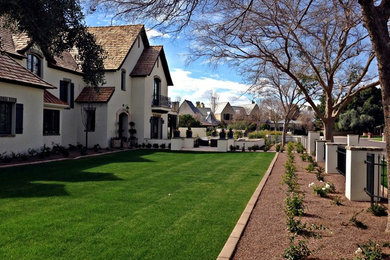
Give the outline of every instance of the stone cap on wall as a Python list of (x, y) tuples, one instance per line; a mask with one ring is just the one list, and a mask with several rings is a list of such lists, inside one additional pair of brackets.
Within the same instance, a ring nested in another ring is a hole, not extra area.
[(385, 149), (383, 148), (377, 147), (361, 146), (346, 146), (347, 151), (348, 150), (352, 150), (369, 151), (382, 151)]
[(327, 142), (326, 145), (348, 145), (345, 143), (337, 143), (331, 142)]

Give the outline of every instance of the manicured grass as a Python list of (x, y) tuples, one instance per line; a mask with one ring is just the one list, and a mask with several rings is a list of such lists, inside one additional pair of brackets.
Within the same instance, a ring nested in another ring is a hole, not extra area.
[(0, 259), (182, 259), (215, 259), (218, 255), (253, 192), (257, 186), (273, 157), (274, 153), (181, 153), (142, 151), (131, 151), (91, 158), (9, 169), (0, 169)]

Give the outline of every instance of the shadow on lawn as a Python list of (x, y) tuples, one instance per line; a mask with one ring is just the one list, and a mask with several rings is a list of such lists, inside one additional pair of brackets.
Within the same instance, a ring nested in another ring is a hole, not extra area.
[(142, 158), (141, 156), (153, 153), (146, 151), (137, 151), (133, 152), (128, 152), (106, 155), (75, 160), (48, 163), (37, 165), (23, 166), (4, 169), (0, 169), (0, 198), (36, 197), (65, 196), (71, 195), (65, 189), (66, 184), (50, 183), (39, 183), (42, 182), (87, 182), (110, 181), (117, 181), (124, 180), (111, 173), (94, 172), (93, 168), (112, 163), (150, 162), (152, 161)]

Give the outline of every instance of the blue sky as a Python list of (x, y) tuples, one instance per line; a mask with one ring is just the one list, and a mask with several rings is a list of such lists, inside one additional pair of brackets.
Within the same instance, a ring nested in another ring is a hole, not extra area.
[[(181, 99), (181, 101), (187, 99), (194, 102), (199, 101), (203, 102), (208, 106), (212, 91), (216, 91), (219, 98), (219, 102), (225, 102), (229, 101), (233, 106), (252, 102), (247, 97), (242, 95), (248, 87), (235, 69), (227, 65), (218, 65), (217, 67), (208, 63), (205, 59), (195, 61), (189, 64), (186, 61), (189, 54), (189, 41), (179, 35), (175, 37), (167, 34), (163, 34), (155, 29), (151, 30), (147, 28), (147, 34), (152, 45), (163, 45), (174, 84), (175, 85), (169, 88), (169, 96), (174, 100)], [(85, 20), (88, 26), (122, 25), (129, 23), (119, 20), (112, 19), (112, 16), (102, 13), (96, 12), (93, 14), (86, 15)]]

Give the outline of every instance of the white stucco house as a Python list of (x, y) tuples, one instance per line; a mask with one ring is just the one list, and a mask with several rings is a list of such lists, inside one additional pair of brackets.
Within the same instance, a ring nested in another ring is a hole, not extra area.
[[(106, 83), (99, 88), (85, 87), (77, 57), (77, 52), (66, 52), (52, 61), (47, 60), (38, 47), (32, 44), (24, 33), (12, 33), (8, 30), (0, 27), (0, 36), (2, 43), (2, 50), (0, 72), (0, 152), (23, 152), (30, 148), (36, 149), (44, 145), (60, 144), (66, 146), (70, 144), (85, 144), (85, 130), (88, 129), (88, 146), (98, 144), (102, 147), (108, 147), (112, 138), (129, 138), (129, 123), (134, 121), (139, 143), (155, 139), (168, 139), (168, 121), (176, 118), (169, 118), (171, 104), (168, 95), (168, 87), (173, 85), (163, 47), (150, 45), (143, 25), (127, 25), (122, 26), (92, 27), (88, 30), (95, 35), (97, 41), (108, 54), (104, 62)], [(18, 134), (18, 123), (24, 131)], [(2, 65), (8, 63), (8, 68)]]

